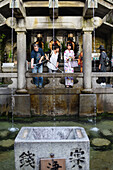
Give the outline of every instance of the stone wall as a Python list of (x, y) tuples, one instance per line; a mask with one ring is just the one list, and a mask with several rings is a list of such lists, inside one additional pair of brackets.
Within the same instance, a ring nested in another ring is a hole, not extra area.
[[(11, 53), (11, 47), (12, 49), (11, 44), (11, 40), (10, 39), (6, 41), (5, 47), (4, 51), (5, 49), (8, 59), (7, 60), (8, 62), (12, 62), (12, 58), (9, 57)], [(14, 57), (14, 62), (18, 61), (17, 60), (17, 43), (14, 43), (13, 47)]]
[(6, 88), (2, 88), (1, 90), (0, 88), (0, 115), (8, 115), (9, 113), (10, 111), (11, 113), (11, 91), (10, 90)]
[[(45, 89), (45, 93), (44, 90), (42, 95), (41, 90), (37, 92), (36, 90), (34, 94), (22, 94), (24, 95), (18, 94), (14, 95), (15, 100), (14, 113), (15, 115), (19, 117), (32, 116), (45, 116), (43, 115), (52, 116), (58, 116), (65, 115), (70, 116), (68, 115), (91, 116), (96, 115), (96, 113), (109, 113), (113, 114), (113, 93), (101, 93), (101, 91), (95, 94), (80, 94), (80, 92), (79, 91), (78, 95), (76, 90), (61, 89), (57, 91), (56, 90), (56, 94), (53, 94), (51, 90)], [(11, 92), (8, 92), (8, 89), (5, 90), (7, 91), (3, 90), (0, 93), (0, 115), (7, 115), (12, 112), (11, 111)]]
[(65, 94), (57, 94), (55, 95), (51, 94), (47, 94), (31, 95), (31, 109), (32, 115), (47, 115), (51, 116), (58, 115), (77, 115), (78, 113), (78, 107), (79, 109), (78, 104), (78, 95), (76, 94), (67, 94), (63, 93)]
[[(96, 36), (95, 43), (96, 52), (98, 52), (101, 50), (97, 50), (101, 44), (102, 45), (105, 47), (106, 47), (104, 36), (103, 38), (97, 37)], [(92, 46), (92, 51), (94, 51), (94, 36), (92, 40), (93, 48)]]
[(0, 115), (7, 115), (7, 117), (10, 111), (11, 113), (11, 99), (10, 95), (0, 95)]
[(97, 94), (97, 113), (113, 113), (113, 94)]
[[(100, 45), (104, 45), (105, 48), (106, 46), (106, 42), (104, 36), (103, 38), (97, 37), (95, 39), (95, 44), (96, 52), (98, 52), (100, 51), (96, 49), (99, 48)], [(79, 38), (79, 40), (80, 52), (82, 50), (81, 45), (82, 47), (83, 41), (83, 37), (82, 34)], [(92, 53), (94, 49), (94, 43), (93, 45), (94, 40), (94, 36), (92, 39)], [(109, 40), (108, 42), (108, 47), (109, 45)]]

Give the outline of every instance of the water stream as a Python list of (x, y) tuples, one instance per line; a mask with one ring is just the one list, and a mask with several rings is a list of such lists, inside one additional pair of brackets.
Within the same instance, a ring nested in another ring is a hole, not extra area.
[[(93, 45), (94, 49), (93, 52), (96, 53), (95, 42), (95, 0), (92, 0), (93, 4), (93, 39), (94, 37)], [(96, 71), (96, 60), (94, 60), (94, 71)]]
[(53, 0), (53, 45), (55, 41), (55, 34), (54, 23), (55, 19), (54, 21), (54, 12), (55, 0)]
[(42, 108), (43, 110), (42, 97), (43, 97), (42, 93), (42, 89), (40, 89), (39, 92), (39, 112), (41, 116), (42, 114), (42, 110), (43, 112)]
[(96, 52), (95, 45), (95, 0), (91, 0), (93, 1), (93, 28), (94, 40), (93, 44), (94, 46), (94, 54)]
[[(94, 105), (94, 114), (95, 114), (92, 120), (92, 122), (94, 125), (95, 126), (90, 129), (92, 131), (98, 132), (99, 130), (96, 126), (96, 116), (97, 110), (96, 105), (97, 107), (97, 100), (95, 96)], [(93, 45), (94, 49), (93, 52), (96, 53), (95, 44), (95, 0), (92, 0), (93, 4), (93, 30), (94, 38)], [(94, 71), (96, 71), (96, 62), (94, 59)]]
[(56, 89), (55, 85), (56, 87), (55, 76), (53, 74), (53, 80), (52, 78), (53, 82), (53, 87), (52, 91), (53, 103), (53, 114), (54, 126), (56, 126), (56, 107), (55, 104), (56, 106), (55, 94), (56, 96), (55, 92), (56, 94), (55, 90), (56, 92), (55, 88)]
[[(97, 122), (96, 118), (97, 114), (96, 116), (97, 112), (97, 100), (95, 95), (94, 106), (94, 116), (92, 120), (93, 121), (91, 121), (94, 126), (95, 127), (93, 127), (89, 130), (97, 132), (99, 131), (99, 128), (97, 128)], [(91, 119), (90, 118), (90, 120), (91, 120)]]
[[(20, 130), (19, 129), (14, 127), (14, 109), (15, 105), (14, 90), (12, 86), (11, 91), (11, 105), (12, 119), (12, 127), (7, 129), (10, 131), (13, 132)], [(11, 50), (12, 64), (14, 61), (14, 51), (13, 50), (14, 42), (13, 38), (14, 34), (14, 27), (13, 29), (14, 25), (14, 0), (12, 0), (12, 18), (11, 22), (12, 20), (11, 26), (12, 24), (11, 35)], [(11, 71), (13, 74), (13, 67), (11, 67)]]
[(67, 95), (66, 93), (67, 99), (67, 115), (69, 115), (69, 112), (70, 100), (69, 88), (67, 88)]

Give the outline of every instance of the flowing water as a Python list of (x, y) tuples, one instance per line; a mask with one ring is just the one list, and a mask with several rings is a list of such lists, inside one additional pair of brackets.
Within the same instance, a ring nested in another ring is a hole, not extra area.
[(52, 78), (53, 82), (53, 87), (52, 91), (53, 95), (52, 93), (53, 101), (53, 114), (54, 126), (56, 126), (56, 106), (55, 108), (56, 102), (55, 97), (55, 93), (56, 89), (55, 91), (56, 87), (55, 89), (56, 84), (55, 80), (55, 76), (53, 74), (53, 80)]
[(55, 0), (53, 0), (53, 45), (55, 41), (55, 35), (54, 22), (54, 12)]
[[(93, 36), (94, 40), (93, 43), (93, 48), (94, 48), (93, 52), (96, 53), (95, 42), (95, 7), (94, 9), (95, 5), (95, 0), (92, 0), (93, 4)], [(94, 71), (96, 71), (96, 60), (94, 60)]]
[(14, 44), (13, 40), (14, 28), (13, 30), (14, 25), (14, 21), (13, 23), (14, 17), (14, 1), (12, 0), (12, 18), (11, 23), (12, 21), (11, 26), (12, 24), (11, 35), (11, 51), (12, 63), (14, 61), (13, 54), (13, 44)]
[(96, 52), (95, 45), (95, 7), (94, 9), (95, 5), (95, 0), (91, 0), (93, 1), (93, 28), (94, 40), (93, 44), (94, 46), (94, 52)]
[[(13, 116), (14, 112), (15, 102), (14, 94), (14, 90), (12, 87), (11, 92), (11, 105), (12, 119), (12, 127), (7, 129), (10, 131), (13, 132), (20, 130), (19, 129), (14, 127), (14, 114)], [(13, 29), (14, 25), (14, 0), (12, 0), (12, 18), (11, 23), (12, 21), (11, 26), (12, 24), (11, 35), (11, 52), (12, 62), (14, 62), (14, 55), (13, 46), (14, 44), (13, 39), (14, 29), (13, 31), (14, 27)], [(13, 68), (12, 66), (11, 71), (13, 74)]]
[(67, 115), (69, 115), (69, 112), (70, 100), (69, 88), (67, 88), (67, 96), (66, 94), (67, 100)]
[(15, 101), (13, 89), (12, 87), (11, 92), (11, 106), (12, 118), (12, 122), (11, 120), (12, 125), (10, 129), (9, 127), (8, 129), (10, 132), (14, 132), (20, 130), (18, 128), (14, 127), (14, 113)]
[(42, 94), (42, 89), (40, 89), (39, 92), (39, 111), (40, 115), (42, 115), (42, 111), (43, 107), (42, 100), (43, 95)]
[(94, 125), (95, 126), (90, 129), (92, 131), (98, 132), (99, 130), (97, 127), (96, 122), (97, 122), (96, 118), (97, 108), (97, 100), (95, 95), (94, 106), (94, 114), (95, 114), (92, 120), (92, 122)]
[[(55, 86), (56, 82), (55, 84), (55, 78), (53, 74), (53, 79), (51, 80), (53, 80), (52, 84), (53, 82), (53, 96), (52, 94), (53, 98), (53, 114), (54, 126), (56, 126), (56, 115), (55, 102), (56, 104), (55, 99)], [(54, 10), (55, 4), (55, 0), (53, 0), (53, 45), (55, 42), (55, 35), (54, 22), (54, 13), (55, 15)]]

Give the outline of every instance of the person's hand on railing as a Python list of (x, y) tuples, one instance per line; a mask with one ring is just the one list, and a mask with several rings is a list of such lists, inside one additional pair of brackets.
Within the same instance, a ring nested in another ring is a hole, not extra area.
[(34, 68), (33, 63), (34, 63), (34, 59), (32, 57), (31, 62), (31, 68), (33, 69)]
[(32, 70), (34, 68), (32, 64), (31, 66)]
[(56, 68), (58, 68), (59, 63), (57, 61)]

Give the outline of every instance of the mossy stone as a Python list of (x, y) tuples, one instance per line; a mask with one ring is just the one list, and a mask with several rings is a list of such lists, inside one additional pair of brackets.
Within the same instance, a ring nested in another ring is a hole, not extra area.
[(113, 134), (113, 132), (107, 129), (103, 129), (105, 130), (101, 130), (101, 133), (105, 136), (112, 136)]
[(91, 142), (92, 147), (96, 150), (105, 150), (110, 149), (111, 145), (111, 142), (109, 140), (102, 138), (94, 138)]
[(14, 140), (8, 139), (9, 140), (4, 140), (0, 141), (0, 146), (3, 147), (10, 147), (14, 144)]
[(95, 138), (92, 140), (92, 144), (96, 146), (106, 146), (110, 145), (111, 142), (109, 140), (102, 138)]
[(9, 131), (3, 130), (5, 131), (0, 131), (0, 137), (4, 138), (5, 137), (8, 135)]

